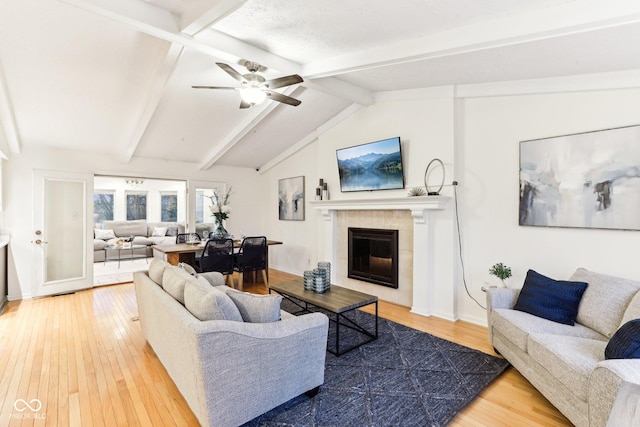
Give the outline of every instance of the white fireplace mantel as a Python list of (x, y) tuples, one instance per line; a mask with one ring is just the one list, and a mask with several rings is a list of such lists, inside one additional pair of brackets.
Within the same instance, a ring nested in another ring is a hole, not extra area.
[(410, 210), (413, 218), (413, 289), (412, 293), (413, 297), (412, 312), (428, 316), (435, 314), (451, 320), (455, 320), (455, 316), (453, 287), (449, 286), (443, 291), (438, 290), (438, 297), (443, 297), (442, 293), (452, 293), (446, 297), (448, 302), (443, 310), (442, 303), (434, 308), (434, 302), (436, 283), (434, 270), (433, 253), (435, 246), (433, 231), (435, 225), (431, 214), (445, 209), (452, 197), (440, 196), (418, 196), (412, 197), (365, 199), (343, 199), (323, 201), (308, 201), (309, 205), (321, 212), (325, 220), (322, 233), (323, 237), (323, 243), (319, 253), (321, 257), (335, 263), (335, 257), (339, 236), (337, 236), (337, 211), (386, 210)]
[(331, 212), (339, 210), (410, 210), (416, 223), (424, 223), (425, 211), (434, 210), (443, 210), (452, 197), (440, 196), (417, 196), (415, 197), (407, 197), (378, 199), (343, 199), (323, 201), (309, 201), (308, 203), (315, 208), (320, 210), (326, 220), (331, 220)]

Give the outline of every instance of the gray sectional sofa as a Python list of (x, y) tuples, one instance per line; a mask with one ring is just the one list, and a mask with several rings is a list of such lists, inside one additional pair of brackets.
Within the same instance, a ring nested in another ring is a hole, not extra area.
[[(132, 244), (139, 245), (146, 245), (145, 249), (138, 250), (135, 254), (145, 254), (149, 257), (153, 255), (152, 246), (174, 244), (178, 233), (184, 233), (185, 228), (183, 224), (168, 222), (148, 222), (145, 220), (132, 220), (130, 221), (104, 221), (102, 230), (113, 230), (115, 238), (101, 239), (98, 235), (94, 235), (94, 262), (104, 261), (105, 253), (105, 247), (112, 244), (117, 238), (135, 236)], [(154, 231), (161, 227), (166, 229), (164, 236), (154, 236)]]
[[(316, 391), (323, 382), (329, 318), (319, 312), (296, 317), (279, 309), (281, 296), (260, 296), (243, 293), (224, 286), (223, 276), (218, 273), (205, 273), (196, 279), (183, 272), (182, 277), (175, 275), (179, 268), (154, 258), (147, 272), (134, 272), (134, 283), (142, 332), (202, 426), (238, 426), (301, 394)], [(233, 301), (237, 302), (239, 297), (277, 303), (275, 310), (277, 318), (267, 323), (254, 323), (261, 320), (247, 314), (247, 306), (239, 304), (241, 318), (236, 314), (228, 314), (229, 307), (219, 299), (212, 305), (206, 303), (207, 297), (192, 294), (194, 290), (220, 296), (220, 291), (233, 294)], [(216, 286), (197, 284), (204, 276)], [(224, 320), (203, 320), (205, 315)]]
[[(519, 289), (493, 288), (487, 290), (487, 310), (490, 340), (496, 350), (501, 354), (577, 427), (605, 427), (608, 421), (614, 426), (622, 420), (609, 420), (609, 416), (620, 391), (631, 384), (640, 387), (640, 359), (614, 359), (606, 360), (604, 355), (608, 342), (620, 326), (633, 319), (640, 318), (640, 282), (604, 275), (579, 268), (569, 280), (588, 283), (578, 307), (575, 326), (553, 322), (513, 308), (520, 293)], [(630, 408), (637, 412), (640, 408)]]

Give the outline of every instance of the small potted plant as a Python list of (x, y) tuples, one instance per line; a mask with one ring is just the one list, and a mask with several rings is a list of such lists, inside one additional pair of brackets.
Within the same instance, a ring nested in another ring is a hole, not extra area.
[(507, 266), (502, 263), (496, 263), (490, 268), (489, 273), (499, 278), (502, 282), (505, 288), (507, 286), (505, 280), (512, 276), (511, 268)]

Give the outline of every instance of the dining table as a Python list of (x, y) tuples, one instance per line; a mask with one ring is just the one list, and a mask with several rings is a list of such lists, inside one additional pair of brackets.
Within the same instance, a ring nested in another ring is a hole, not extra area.
[[(177, 265), (181, 262), (191, 265), (195, 265), (196, 255), (204, 250), (206, 240), (194, 243), (185, 243), (165, 245), (153, 245), (153, 256), (168, 262), (173, 265)], [(268, 252), (270, 246), (284, 244), (280, 241), (272, 240), (267, 239), (267, 247), (266, 268), (267, 276), (268, 278), (269, 259)], [(234, 248), (239, 249), (243, 240), (234, 240)]]

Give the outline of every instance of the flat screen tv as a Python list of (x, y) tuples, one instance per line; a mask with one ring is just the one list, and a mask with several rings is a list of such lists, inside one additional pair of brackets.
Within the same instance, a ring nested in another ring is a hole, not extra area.
[(399, 189), (404, 189), (404, 182), (403, 165), (401, 151), (400, 136), (383, 140), (336, 150), (341, 191), (345, 192)]

